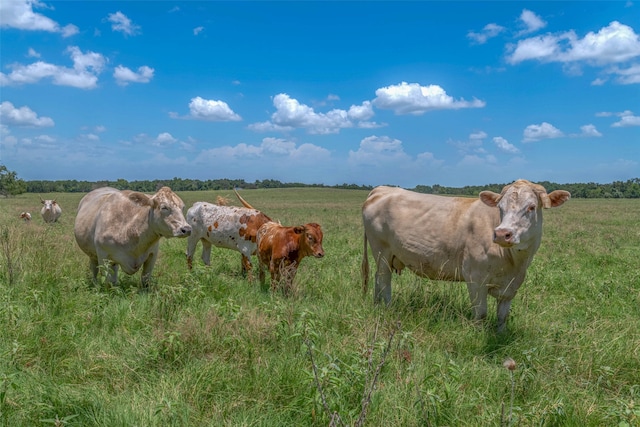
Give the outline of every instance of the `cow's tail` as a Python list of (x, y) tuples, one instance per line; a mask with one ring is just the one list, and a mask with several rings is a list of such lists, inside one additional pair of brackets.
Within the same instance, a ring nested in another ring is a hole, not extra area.
[(361, 272), (363, 281), (362, 286), (363, 294), (367, 294), (368, 290), (369, 280), (369, 272), (368, 249), (368, 245), (366, 231), (363, 234), (363, 257), (361, 265)]
[(234, 192), (244, 207), (248, 208), (249, 209), (255, 209), (254, 207), (250, 205), (247, 201), (242, 198), (235, 188), (234, 187)]

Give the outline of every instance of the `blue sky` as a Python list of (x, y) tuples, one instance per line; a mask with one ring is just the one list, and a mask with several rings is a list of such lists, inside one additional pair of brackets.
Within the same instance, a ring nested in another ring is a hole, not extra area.
[(509, 182), (518, 178), (562, 183), (615, 181), (640, 177), (640, 4), (631, 1), (511, 2), (285, 2), (61, 1), (3, 0), (0, 4), (0, 162), (26, 180), (131, 180), (183, 178), (259, 180), (274, 179), (286, 182), (415, 186), (436, 184), (458, 186)]

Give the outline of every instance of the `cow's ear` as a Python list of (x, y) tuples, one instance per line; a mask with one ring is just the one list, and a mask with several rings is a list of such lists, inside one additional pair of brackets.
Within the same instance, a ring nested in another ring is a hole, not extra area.
[(153, 205), (153, 201), (150, 197), (145, 194), (138, 192), (131, 192), (128, 194), (128, 198), (133, 202), (139, 205), (144, 206), (151, 206)]
[(294, 233), (299, 234), (300, 234), (304, 233), (305, 229), (304, 226), (295, 226), (293, 229)]
[(479, 195), (480, 200), (485, 204), (488, 206), (492, 207), (496, 207), (501, 198), (501, 195), (491, 191), (482, 191)]
[(570, 199), (571, 195), (568, 191), (562, 190), (556, 190), (552, 192), (548, 194), (548, 195), (550, 202), (550, 207), (555, 207), (560, 206)]

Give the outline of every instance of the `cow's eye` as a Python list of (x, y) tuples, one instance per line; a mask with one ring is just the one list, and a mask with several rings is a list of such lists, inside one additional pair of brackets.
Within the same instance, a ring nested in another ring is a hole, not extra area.
[(536, 210), (536, 205), (530, 205), (527, 209), (528, 212), (532, 212)]
[(168, 212), (170, 211), (170, 207), (168, 205), (162, 204), (161, 206), (161, 210), (164, 212)]

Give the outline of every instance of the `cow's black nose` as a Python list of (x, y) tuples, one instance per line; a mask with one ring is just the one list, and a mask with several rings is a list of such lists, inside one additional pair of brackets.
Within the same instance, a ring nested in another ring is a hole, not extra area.
[(180, 232), (181, 230), (181, 233), (187, 236), (189, 236), (190, 235), (192, 230), (191, 226), (187, 225), (182, 227), (181, 226)]

